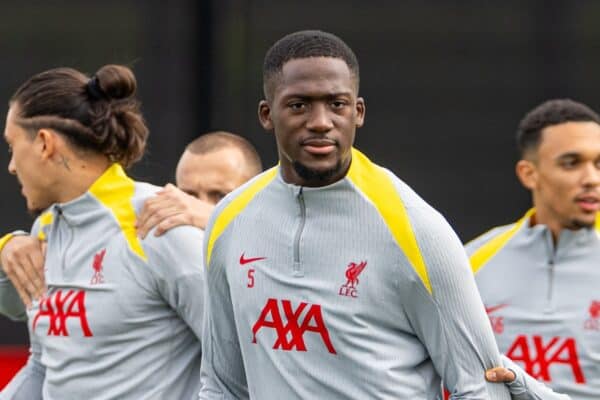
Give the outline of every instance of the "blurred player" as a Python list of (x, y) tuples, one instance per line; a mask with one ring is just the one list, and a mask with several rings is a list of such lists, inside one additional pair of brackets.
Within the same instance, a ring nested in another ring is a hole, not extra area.
[(569, 100), (551, 100), (540, 105), (528, 113), (520, 123), (517, 138), (521, 158), (516, 165), (516, 173), (521, 182), (532, 194), (533, 207), (517, 223), (493, 229), (467, 245), (477, 282), (501, 351), (518, 363), (531, 375), (546, 382), (557, 391), (568, 394), (575, 400), (600, 399), (600, 271), (600, 244), (597, 215), (600, 205), (600, 117), (585, 105)]
[(258, 176), (223, 200), (211, 217), (205, 237), (207, 277), (207, 319), (203, 339), (204, 350), (202, 399), (295, 399), (378, 398), (431, 399), (438, 397), (441, 376), (450, 388), (453, 398), (506, 399), (510, 396), (502, 385), (486, 384), (483, 372), (501, 361), (462, 246), (445, 220), (388, 170), (374, 164), (352, 147), (356, 129), (364, 124), (365, 102), (359, 95), (359, 67), (353, 51), (336, 36), (318, 31), (300, 31), (282, 38), (267, 53), (263, 67), (265, 98), (259, 105), (259, 117), (264, 129), (274, 132), (281, 164)]
[[(133, 73), (124, 66), (103, 66), (91, 79), (73, 69), (59, 68), (36, 75), (22, 85), (11, 99), (4, 135), (12, 154), (8, 170), (18, 177), (29, 210), (40, 214), (33, 226), (31, 235), (46, 241), (45, 268), (46, 294), (26, 311), (5, 275), (0, 276), (0, 293), (13, 297), (2, 297), (1, 312), (20, 318), (27, 314), (33, 351), (29, 364), (2, 393), (3, 399), (111, 399), (190, 398), (199, 390), (200, 340), (203, 303), (201, 293), (203, 277), (200, 229), (182, 226), (159, 238), (151, 235), (143, 241), (138, 238), (134, 226), (136, 214), (158, 188), (131, 180), (122, 170), (140, 158), (145, 147), (147, 132), (135, 97), (136, 83)], [(45, 376), (41, 393), (37, 380), (42, 374), (31, 370), (44, 369)]]
[(170, 184), (158, 192), (157, 196), (146, 201), (137, 223), (138, 233), (143, 237), (156, 225), (155, 235), (160, 235), (175, 226), (186, 225), (193, 225), (204, 229), (214, 207), (224, 196), (262, 171), (261, 159), (251, 143), (242, 137), (228, 132), (212, 132), (201, 136), (190, 143), (186, 148), (179, 161), (176, 171), (176, 187)]

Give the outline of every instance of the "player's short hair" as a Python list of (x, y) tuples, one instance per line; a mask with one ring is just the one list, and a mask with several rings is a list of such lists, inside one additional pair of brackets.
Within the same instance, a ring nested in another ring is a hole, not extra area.
[(528, 112), (520, 122), (517, 131), (517, 146), (521, 157), (525, 157), (529, 153), (537, 149), (540, 143), (542, 130), (547, 127), (568, 122), (594, 122), (600, 125), (600, 116), (586, 105), (569, 99), (553, 99), (544, 102)]
[(263, 87), (265, 98), (270, 99), (274, 90), (277, 76), (281, 73), (284, 64), (290, 60), (315, 57), (329, 57), (342, 59), (346, 63), (356, 82), (356, 86), (357, 92), (359, 85), (359, 64), (356, 56), (350, 47), (338, 37), (330, 33), (317, 30), (303, 30), (286, 35), (275, 43), (266, 53), (263, 65)]
[(146, 143), (148, 131), (140, 111), (140, 104), (135, 95), (137, 84), (134, 74), (128, 67), (120, 65), (104, 65), (91, 78), (72, 68), (56, 68), (34, 75), (19, 87), (9, 101), (9, 106), (17, 105), (17, 118), (16, 123), (33, 134), (44, 128), (53, 129), (68, 139), (69, 143), (80, 149), (89, 150), (105, 155), (113, 162), (118, 162), (126, 168), (142, 157)]
[(248, 170), (247, 172), (253, 176), (262, 172), (262, 162), (260, 157), (254, 146), (246, 139), (241, 136), (229, 132), (221, 131), (207, 133), (202, 135), (188, 144), (185, 150), (195, 154), (208, 154), (226, 148), (236, 148), (241, 152), (246, 162)]

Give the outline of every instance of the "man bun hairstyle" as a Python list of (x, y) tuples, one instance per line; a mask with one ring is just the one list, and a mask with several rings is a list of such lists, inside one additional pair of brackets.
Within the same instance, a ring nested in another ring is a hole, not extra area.
[(519, 153), (522, 158), (526, 157), (528, 153), (538, 148), (541, 140), (541, 134), (544, 129), (550, 126), (557, 125), (568, 122), (594, 122), (600, 125), (600, 116), (586, 105), (569, 99), (553, 99), (544, 102), (528, 112), (520, 122), (517, 131), (517, 145)]
[(263, 88), (266, 99), (270, 99), (273, 94), (275, 79), (281, 72), (284, 64), (290, 60), (317, 57), (329, 57), (342, 59), (347, 65), (356, 81), (356, 85), (357, 91), (359, 86), (359, 64), (356, 56), (350, 47), (338, 37), (330, 33), (317, 30), (303, 30), (286, 35), (275, 43), (266, 53), (263, 65)]
[(120, 65), (104, 65), (91, 78), (74, 69), (68, 68), (56, 68), (37, 74), (24, 83), (11, 98), (9, 104), (17, 106), (17, 123), (26, 129), (33, 131), (45, 128), (53, 129), (63, 135), (74, 145), (83, 150), (91, 150), (105, 155), (112, 161), (128, 167), (141, 158), (144, 152), (148, 134), (148, 130), (140, 111), (140, 103), (135, 97), (137, 85), (134, 74), (128, 67)]

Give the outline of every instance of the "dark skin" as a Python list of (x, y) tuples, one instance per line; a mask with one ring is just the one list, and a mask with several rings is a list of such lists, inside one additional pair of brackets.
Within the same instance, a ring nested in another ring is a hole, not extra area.
[(273, 131), (276, 139), (282, 175), (286, 182), (302, 186), (316, 187), (328, 185), (343, 178), (348, 170), (351, 160), (351, 149), (354, 142), (356, 128), (363, 126), (365, 113), (365, 101), (357, 94), (357, 81), (347, 65), (342, 59), (329, 57), (314, 57), (291, 60), (284, 64), (281, 73), (277, 75), (268, 87), (272, 88), (268, 100), (260, 101), (258, 111), (260, 123), (268, 131)]

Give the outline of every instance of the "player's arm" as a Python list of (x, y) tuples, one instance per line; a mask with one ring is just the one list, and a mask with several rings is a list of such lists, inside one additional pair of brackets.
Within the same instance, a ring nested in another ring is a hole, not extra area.
[(150, 266), (148, 270), (152, 273), (159, 291), (165, 300), (188, 325), (200, 341), (202, 336), (202, 327), (204, 300), (201, 292), (204, 284), (204, 274), (202, 245), (203, 241), (203, 232), (195, 227), (183, 226), (168, 232), (160, 238), (150, 234), (142, 243)]
[(413, 284), (412, 289), (403, 294), (406, 298), (403, 303), (407, 305), (407, 314), (417, 335), (425, 345), (436, 369), (442, 378), (453, 399), (510, 399), (506, 386), (486, 382), (484, 378), (485, 371), (500, 364), (500, 357), (490, 324), (479, 296), (466, 254), (457, 236), (441, 215), (426, 206), (409, 209), (409, 213), (424, 267), (419, 274), (417, 267), (414, 271), (417, 281)]
[[(210, 400), (249, 399), (247, 383), (235, 321), (231, 297), (224, 264), (221, 259), (215, 246), (206, 270), (206, 279), (204, 288), (205, 304), (204, 334), (202, 342), (203, 350), (201, 373), (202, 388), (200, 394), (200, 400)], [(206, 251), (211, 228), (210, 223), (205, 236), (205, 251)]]
[(503, 367), (498, 367), (491, 369), (486, 372), (486, 379), (492, 382), (504, 382), (508, 387), (513, 400), (571, 400), (570, 396), (564, 394), (560, 394), (555, 392), (529, 375), (520, 367), (511, 360), (505, 356), (502, 356)]
[(25, 366), (13, 378), (0, 394), (0, 400), (43, 400), (42, 392), (43, 384), (45, 377), (45, 368), (40, 361), (40, 347), (31, 334), (32, 339), (29, 358)]
[(214, 208), (212, 204), (196, 198), (182, 191), (171, 184), (167, 184), (163, 189), (156, 193), (156, 195), (146, 201), (137, 220), (136, 225), (137, 230), (140, 237), (145, 238), (150, 231), (155, 228), (154, 235), (159, 236), (176, 226), (189, 225), (195, 226), (201, 229), (205, 228), (209, 217)]
[(38, 239), (20, 231), (3, 236), (0, 240), (0, 313), (14, 319), (25, 319), (25, 306), (30, 306), (32, 301), (41, 297), (45, 291), (45, 286), (43, 266), (44, 260), (42, 242)]

